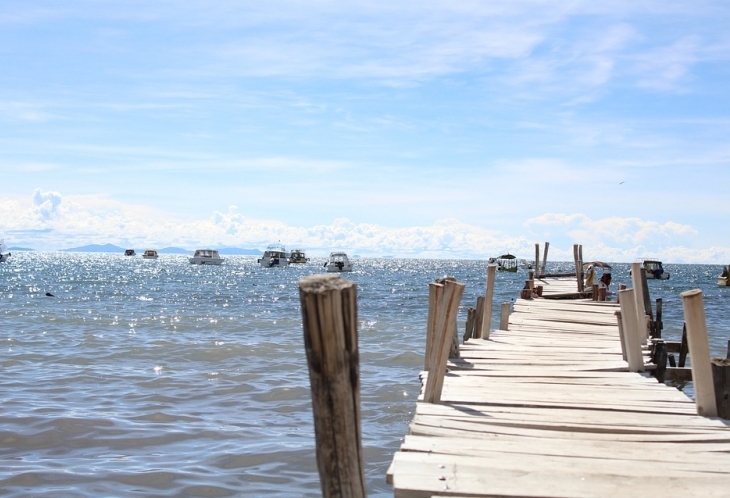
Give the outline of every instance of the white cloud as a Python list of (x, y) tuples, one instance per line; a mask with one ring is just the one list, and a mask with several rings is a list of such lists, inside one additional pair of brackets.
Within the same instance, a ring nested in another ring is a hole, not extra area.
[(525, 227), (534, 232), (544, 232), (549, 233), (559, 232), (567, 234), (574, 240), (584, 245), (596, 247), (600, 245), (610, 246), (612, 243), (624, 247), (629, 246), (647, 245), (653, 247), (659, 247), (664, 244), (681, 242), (697, 235), (698, 231), (690, 226), (669, 221), (664, 223), (636, 218), (609, 217), (595, 220), (583, 214), (548, 213), (527, 220)]
[(189, 250), (201, 246), (254, 248), (259, 249), (278, 241), (290, 247), (304, 247), (313, 255), (323, 256), (337, 249), (367, 256), (485, 259), (506, 252), (532, 259), (536, 240), (551, 241), (550, 260), (572, 260), (572, 243), (582, 243), (586, 260), (631, 261), (643, 255), (661, 253), (663, 258), (675, 262), (713, 262), (730, 259), (730, 248), (715, 246), (705, 250), (692, 249), (682, 242), (695, 237), (698, 232), (690, 226), (672, 222), (661, 223), (633, 218), (612, 217), (594, 220), (582, 214), (547, 213), (527, 220), (524, 225), (532, 236), (516, 235), (466, 224), (457, 219), (441, 219), (428, 226), (395, 228), (369, 223), (355, 223), (346, 218), (335, 218), (331, 223), (311, 226), (291, 226), (276, 220), (249, 219), (233, 205), (225, 212), (214, 212), (206, 219), (182, 221), (144, 206), (123, 204), (103, 196), (67, 196), (37, 189), (30, 201), (0, 199), (0, 219), (13, 220), (2, 224), (6, 243), (43, 250), (53, 250), (92, 244), (112, 243), (124, 247), (182, 247)]

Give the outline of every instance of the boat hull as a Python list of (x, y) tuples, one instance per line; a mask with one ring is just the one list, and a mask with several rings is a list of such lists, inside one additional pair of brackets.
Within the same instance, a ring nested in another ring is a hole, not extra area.
[(670, 274), (667, 272), (665, 272), (659, 275), (658, 276), (651, 272), (646, 272), (646, 278), (649, 279), (663, 280), (667, 280), (670, 278)]
[(719, 286), (730, 286), (730, 279), (727, 277), (718, 277), (718, 281), (717, 282)]
[(352, 265), (344, 265), (340, 267), (339, 265), (333, 264), (328, 264), (327, 267), (327, 272), (352, 272)]
[(218, 259), (208, 258), (202, 258), (190, 257), (189, 260), (190, 264), (205, 265), (220, 265), (224, 262), (222, 258)]

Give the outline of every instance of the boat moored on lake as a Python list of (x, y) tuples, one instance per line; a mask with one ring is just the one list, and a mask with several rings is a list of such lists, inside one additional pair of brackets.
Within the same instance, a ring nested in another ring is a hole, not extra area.
[(221, 265), (224, 260), (220, 256), (217, 250), (209, 249), (197, 249), (192, 257), (189, 258), (189, 262), (192, 264), (207, 265)]
[(156, 250), (154, 249), (146, 249), (143, 254), (142, 257), (145, 259), (156, 259), (158, 258), (158, 254)]
[(4, 262), (8, 260), (10, 258), (11, 254), (11, 253), (7, 246), (5, 245), (4, 240), (0, 240), (0, 262)]
[(285, 247), (279, 244), (273, 244), (268, 246), (263, 255), (257, 262), (264, 268), (281, 267), (288, 266), (289, 260), (287, 257)]
[(332, 252), (329, 257), (327, 262), (324, 265), (328, 272), (351, 272), (353, 268), (352, 264), (349, 259), (346, 253), (342, 252)]
[(124, 253), (125, 256), (136, 256), (136, 253), (134, 249), (126, 249)]
[(721, 275), (719, 276), (717, 281), (718, 285), (723, 286), (730, 286), (730, 266), (724, 266)]
[(519, 271), (518, 270), (519, 262), (515, 256), (508, 253), (495, 258), (489, 258), (488, 263), (497, 265), (497, 271), (515, 272)]
[(645, 271), (647, 279), (666, 280), (670, 279), (670, 274), (663, 269), (662, 262), (656, 259), (644, 259), (640, 260), (642, 267)]
[(289, 255), (288, 260), (290, 264), (301, 264), (306, 263), (310, 260), (306, 256), (304, 250), (298, 249), (293, 249)]

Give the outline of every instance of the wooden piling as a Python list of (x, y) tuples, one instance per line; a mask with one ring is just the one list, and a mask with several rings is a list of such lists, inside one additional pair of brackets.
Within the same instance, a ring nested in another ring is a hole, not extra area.
[(668, 358), (667, 357), (667, 344), (662, 340), (658, 340), (654, 345), (654, 349), (652, 359), (657, 368), (653, 372), (653, 376), (658, 380), (656, 381), (663, 383), (665, 379)]
[(621, 311), (615, 311), (614, 314), (617, 319), (617, 324), (618, 328), (623, 360), (627, 360), (626, 346), (623, 328), (622, 317)]
[(584, 292), (583, 270), (582, 265), (583, 267), (582, 256), (582, 247), (577, 244), (574, 244), (573, 249), (574, 257), (574, 261), (576, 272), (577, 286), (578, 292)]
[(500, 317), (500, 324), (499, 329), (504, 331), (508, 330), (508, 326), (510, 309), (510, 302), (505, 302), (501, 304)]
[(442, 284), (436, 285), (443, 285), (443, 294), (437, 305), (435, 315), (435, 327), (434, 342), (432, 351), (434, 359), (428, 376), (424, 393), (424, 401), (428, 403), (436, 403), (440, 401), (444, 378), (447, 366), (450, 339), (455, 334), (456, 318), (460, 301), (466, 286), (454, 280), (444, 280)]
[(711, 362), (712, 368), (715, 398), (717, 408), (718, 416), (724, 419), (730, 419), (730, 359), (714, 358)]
[(485, 296), (478, 296), (476, 303), (476, 310), (474, 326), (474, 330), (472, 334), (472, 338), (481, 338), (482, 321), (483, 321)]
[(636, 311), (639, 323), (639, 327), (642, 334), (643, 339), (649, 338), (648, 322), (646, 318), (645, 303), (643, 287), (641, 276), (641, 263), (631, 263), (631, 272), (632, 286), (633, 286)]
[(361, 439), (359, 362), (357, 320), (357, 297), (355, 284), (337, 275), (315, 275), (299, 280), (300, 299), (303, 321), (304, 342), (309, 369), (316, 441), (316, 455), (323, 497), (328, 498), (350, 497), (357, 498), (366, 496)]
[(435, 326), (437, 303), (440, 301), (443, 290), (443, 286), (436, 283), (429, 283), (429, 294), (427, 318), (427, 322), (426, 341), (424, 359), (424, 370), (427, 371), (431, 370), (433, 359), (433, 350), (435, 331)]
[(476, 312), (476, 308), (468, 308), (467, 313), (467, 318), (465, 326), (465, 332), (463, 338), (463, 342), (465, 343), (473, 337), (474, 331), (474, 325)]
[(697, 288), (680, 294), (683, 304), (691, 364), (697, 411), (699, 416), (715, 417), (718, 413), (715, 397), (713, 376), (710, 358), (702, 291)]
[(657, 338), (661, 338), (662, 334), (663, 326), (662, 318), (663, 304), (662, 298), (656, 298), (656, 318), (654, 324), (653, 330), (654, 334), (653, 337)]
[(480, 337), (483, 339), (489, 339), (491, 323), (491, 317), (493, 305), (493, 299), (494, 287), (496, 276), (497, 265), (488, 265), (485, 295), (485, 301), (481, 324)]
[(686, 359), (689, 353), (689, 347), (687, 337), (687, 329), (686, 322), (683, 326), (683, 330), (680, 344), (679, 355), (679, 360), (678, 367), (685, 367)]
[(620, 301), (622, 325), (621, 329), (623, 333), (626, 350), (627, 361), (629, 365), (629, 370), (633, 372), (645, 371), (641, 344), (643, 335), (640, 331), (638, 317), (636, 310), (636, 302), (634, 296), (635, 289), (626, 289), (619, 292), (621, 297)]
[[(538, 272), (538, 277), (545, 274), (546, 270), (547, 257), (548, 255), (549, 242), (545, 242), (543, 257), (542, 262), (542, 269), (541, 267), (539, 274)], [(537, 266), (536, 269), (537, 271)]]
[(534, 272), (539, 272), (540, 264), (540, 244), (536, 242), (535, 247), (535, 263), (533, 268)]

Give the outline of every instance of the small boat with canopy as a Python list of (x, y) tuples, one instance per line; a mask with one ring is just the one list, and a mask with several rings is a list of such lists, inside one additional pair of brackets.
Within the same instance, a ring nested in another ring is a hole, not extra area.
[(491, 264), (497, 264), (497, 271), (513, 272), (517, 272), (519, 265), (519, 260), (513, 255), (508, 253), (495, 258), (489, 258), (488, 263)]

